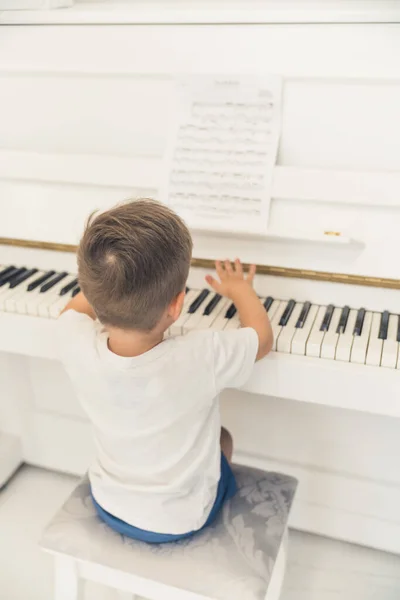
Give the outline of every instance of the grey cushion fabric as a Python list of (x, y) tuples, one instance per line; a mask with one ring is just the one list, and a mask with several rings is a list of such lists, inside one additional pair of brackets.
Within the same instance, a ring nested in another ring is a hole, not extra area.
[(283, 474), (266, 472), (243, 466), (233, 466), (239, 490), (235, 497), (227, 502), (214, 524), (191, 538), (170, 544), (150, 545), (132, 540), (114, 532), (98, 518), (91, 499), (88, 478), (83, 479), (45, 530), (41, 545), (44, 549), (119, 570), (218, 600), (264, 600), (280, 545), (287, 526), (288, 517), (297, 485), (297, 480)]

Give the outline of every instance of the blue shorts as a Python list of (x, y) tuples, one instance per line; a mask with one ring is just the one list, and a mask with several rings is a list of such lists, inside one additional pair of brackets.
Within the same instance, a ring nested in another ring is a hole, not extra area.
[[(137, 528), (123, 521), (104, 510), (96, 501), (92, 495), (93, 502), (99, 516), (104, 522), (114, 530), (119, 533), (134, 539), (150, 543), (162, 543), (171, 542), (187, 538), (198, 532), (193, 531), (183, 534), (161, 534)], [(235, 478), (231, 468), (225, 456), (221, 452), (221, 475), (218, 486), (216, 499), (212, 509), (206, 522), (199, 531), (213, 523), (222, 507), (226, 501), (235, 495), (237, 488)]]

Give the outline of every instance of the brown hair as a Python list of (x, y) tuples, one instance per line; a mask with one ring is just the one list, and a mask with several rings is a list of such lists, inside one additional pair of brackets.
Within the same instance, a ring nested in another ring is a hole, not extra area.
[(78, 249), (79, 282), (84, 293), (99, 319), (103, 324), (125, 329), (151, 330), (156, 326), (166, 308), (176, 295), (184, 289), (190, 265), (192, 242), (190, 234), (183, 221), (168, 207), (153, 200), (141, 199), (119, 205), (98, 215), (92, 215), (89, 219)]

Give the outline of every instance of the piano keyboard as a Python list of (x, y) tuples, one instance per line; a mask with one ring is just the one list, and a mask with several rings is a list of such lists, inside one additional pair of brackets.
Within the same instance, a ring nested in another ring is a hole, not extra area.
[[(260, 300), (269, 314), (274, 336), (273, 350), (279, 353), (298, 355), (396, 369), (400, 369), (400, 316), (387, 311), (373, 312), (363, 308), (337, 307), (333, 305), (322, 306), (306, 302), (297, 302), (293, 299), (283, 300), (269, 296)], [(0, 266), (0, 311), (52, 319), (56, 319), (71, 298), (80, 291), (76, 275), (65, 272), (47, 271), (11, 266)], [(206, 289), (187, 289), (182, 314), (169, 330), (166, 335), (183, 335), (193, 330), (209, 328), (216, 330), (236, 329), (240, 327), (239, 315), (231, 301)]]

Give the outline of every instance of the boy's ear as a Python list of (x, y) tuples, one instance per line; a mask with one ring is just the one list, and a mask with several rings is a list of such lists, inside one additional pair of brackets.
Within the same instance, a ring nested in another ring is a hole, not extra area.
[(181, 313), (185, 296), (185, 292), (183, 291), (182, 291), (173, 299), (169, 307), (168, 312), (169, 316), (175, 321), (177, 320)]

